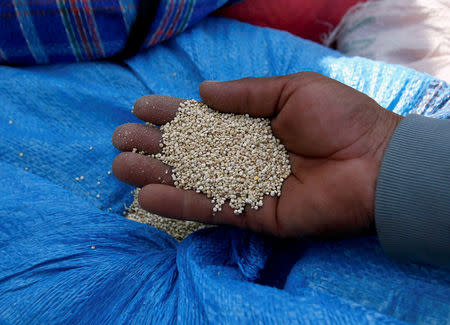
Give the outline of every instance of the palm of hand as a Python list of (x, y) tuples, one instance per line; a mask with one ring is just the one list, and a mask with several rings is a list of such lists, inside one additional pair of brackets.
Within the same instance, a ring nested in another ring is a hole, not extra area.
[[(154, 212), (171, 217), (197, 220), (210, 223), (224, 223), (282, 236), (296, 236), (314, 234), (338, 235), (344, 233), (358, 233), (372, 228), (374, 200), (376, 181), (384, 149), (399, 120), (395, 115), (383, 109), (366, 96), (333, 80), (314, 73), (302, 73), (294, 75), (272, 78), (253, 78), (224, 83), (204, 83), (199, 90), (206, 103), (219, 110), (227, 112), (246, 113), (255, 116), (272, 117), (272, 128), (274, 133), (289, 150), (292, 174), (285, 180), (280, 198), (268, 197), (264, 199), (264, 206), (258, 211), (246, 209), (243, 215), (236, 216), (228, 206), (219, 213), (212, 214), (212, 204), (202, 195), (155, 183), (164, 183), (163, 167), (130, 153), (118, 155), (112, 168), (118, 178), (133, 185), (144, 186), (139, 198), (142, 206)], [(114, 143), (120, 150), (129, 151), (133, 147), (147, 151), (156, 150), (158, 134), (150, 134), (139, 125), (124, 125), (117, 129), (113, 138)], [(142, 119), (156, 123), (167, 123), (175, 114), (175, 108), (181, 99), (156, 97), (136, 102), (135, 113)], [(146, 167), (151, 172), (146, 175), (139, 171)], [(136, 139), (130, 142), (130, 134)]]

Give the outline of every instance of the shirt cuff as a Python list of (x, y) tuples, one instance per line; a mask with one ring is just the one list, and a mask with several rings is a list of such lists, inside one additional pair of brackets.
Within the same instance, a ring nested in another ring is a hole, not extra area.
[(450, 266), (450, 120), (441, 120), (415, 115), (410, 115), (403, 119), (395, 131), (386, 150), (381, 166), (376, 189), (375, 208), (375, 223), (380, 243), (387, 254), (397, 259), (408, 261), (430, 263)]

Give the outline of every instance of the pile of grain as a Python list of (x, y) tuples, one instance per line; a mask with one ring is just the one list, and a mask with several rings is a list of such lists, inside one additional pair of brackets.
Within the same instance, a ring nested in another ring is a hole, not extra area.
[(227, 199), (235, 214), (242, 213), (246, 204), (256, 210), (263, 205), (263, 195), (280, 196), (282, 183), (291, 173), (288, 151), (273, 134), (269, 119), (261, 118), (255, 118), (245, 115), (221, 113), (212, 109), (200, 102), (192, 100), (181, 103), (174, 119), (160, 128), (163, 132), (161, 147), (162, 152), (152, 156), (172, 167), (174, 183), (176, 187), (203, 193), (210, 197), (215, 205), (213, 211), (219, 211)]

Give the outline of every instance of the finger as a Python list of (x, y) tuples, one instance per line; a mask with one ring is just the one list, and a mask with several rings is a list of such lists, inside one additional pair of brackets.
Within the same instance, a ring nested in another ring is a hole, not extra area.
[(247, 206), (242, 214), (236, 215), (231, 207), (227, 203), (223, 206), (221, 211), (213, 213), (213, 209), (214, 205), (206, 195), (197, 193), (193, 191), (187, 191), (170, 186), (157, 184), (154, 184), (143, 187), (139, 194), (139, 203), (145, 209), (156, 214), (172, 218), (187, 220), (193, 220), (210, 224), (225, 224), (244, 228), (248, 228), (258, 232), (272, 232), (275, 228), (275, 213), (277, 197), (265, 197), (263, 206), (258, 210), (254, 210)]
[(131, 151), (135, 148), (139, 151), (143, 151), (146, 153), (153, 154), (159, 152), (161, 148), (160, 144), (162, 140), (162, 136), (161, 132), (157, 129), (153, 127), (140, 124), (127, 123), (120, 126), (114, 131), (112, 139), (113, 145), (118, 149), (122, 151)]
[(274, 115), (280, 110), (279, 100), (284, 88), (292, 76), (281, 76), (279, 77), (251, 78), (246, 78), (238, 80), (221, 82), (209, 81), (203, 82), (200, 86), (200, 94), (204, 102), (215, 109), (223, 112), (243, 114), (247, 113), (252, 116), (257, 117), (269, 117)]
[(180, 103), (185, 101), (185, 99), (167, 96), (159, 95), (147, 95), (138, 99), (135, 103), (132, 110), (135, 115), (142, 120), (148, 122), (159, 125), (164, 124), (172, 120), (175, 116)]
[(122, 153), (116, 157), (113, 163), (112, 168), (114, 175), (120, 180), (133, 186), (142, 187), (148, 184), (157, 183), (173, 185), (172, 174), (171, 168), (159, 161), (150, 157), (130, 152)]

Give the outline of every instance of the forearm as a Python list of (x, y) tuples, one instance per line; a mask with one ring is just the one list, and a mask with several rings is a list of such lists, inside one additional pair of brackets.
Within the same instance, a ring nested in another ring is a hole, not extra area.
[(398, 259), (444, 265), (450, 265), (450, 120), (437, 120), (416, 115), (412, 115), (405, 118), (398, 126), (386, 150), (378, 179), (375, 204), (375, 222), (380, 242), (387, 254)]

